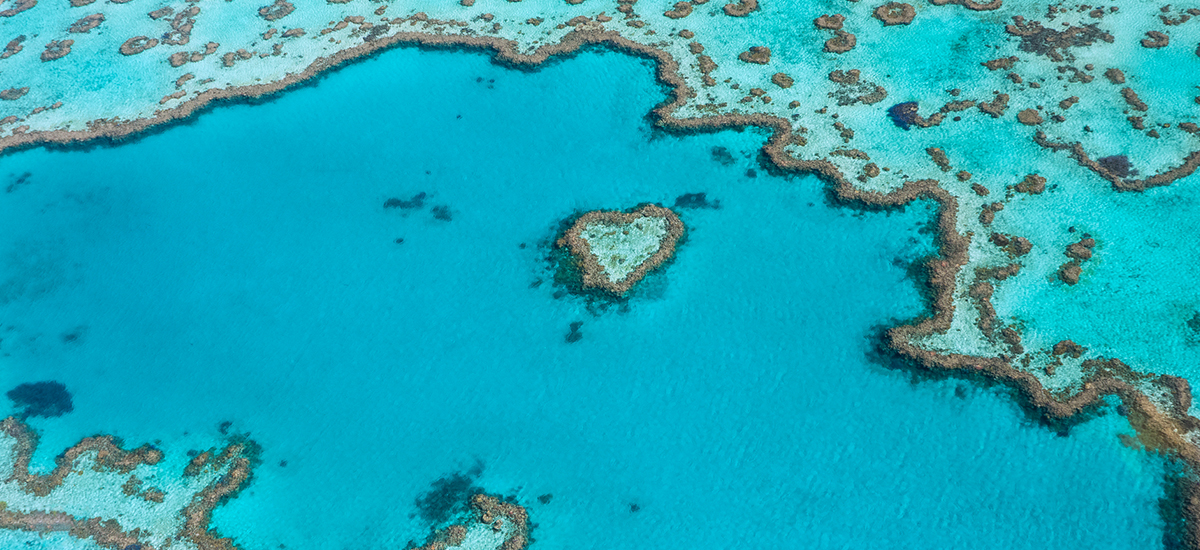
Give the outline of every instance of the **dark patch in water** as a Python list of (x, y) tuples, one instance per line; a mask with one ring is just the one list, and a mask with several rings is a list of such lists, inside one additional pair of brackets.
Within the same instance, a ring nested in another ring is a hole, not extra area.
[(1158, 502), (1159, 513), (1164, 521), (1164, 532), (1162, 540), (1164, 550), (1184, 550), (1195, 548), (1195, 541), (1189, 534), (1188, 504), (1194, 497), (1194, 475), (1190, 474), (1190, 468), (1178, 460), (1169, 460), (1164, 464), (1166, 471), (1163, 477), (1163, 495)]
[(1096, 40), (1111, 42), (1114, 38), (1094, 24), (1084, 25), (1080, 27), (1067, 26), (1064, 30), (1060, 31), (1044, 26), (1037, 22), (1027, 23), (1019, 23), (1017, 27), (1026, 32), (1020, 35), (1019, 50), (1046, 56), (1056, 62), (1075, 60), (1068, 48), (1079, 48), (1091, 46)]
[(21, 417), (58, 417), (73, 410), (72, 397), (63, 384), (55, 381), (42, 381), (44, 382), (24, 383), (5, 393), (17, 408), (22, 408)]
[(735, 158), (726, 147), (720, 146), (715, 146), (710, 151), (713, 160), (725, 166), (730, 166), (736, 162)]
[(748, 169), (745, 173), (746, 177), (751, 178), (756, 178), (757, 176), (757, 172), (753, 169)]
[(963, 384), (960, 384), (955, 387), (955, 396), (960, 399), (965, 399), (968, 394), (968, 390), (967, 386)]
[(415, 503), (418, 513), (423, 520), (432, 524), (440, 524), (446, 522), (452, 517), (466, 510), (468, 497), (485, 492), (483, 488), (474, 485), (475, 480), (482, 472), (483, 466), (482, 462), (477, 462), (471, 469), (465, 472), (457, 472), (443, 477), (430, 483), (430, 490), (416, 499)]
[(426, 192), (420, 192), (408, 200), (405, 200), (397, 198), (390, 198), (385, 201), (384, 208), (399, 208), (403, 210), (418, 209), (424, 207), (424, 202), (427, 197)]
[(536, 279), (530, 283), (529, 288), (534, 289), (539, 288), (543, 282), (542, 278), (537, 278), (539, 279)]
[(675, 199), (674, 206), (678, 208), (698, 209), (702, 208), (707, 209), (716, 209), (720, 208), (720, 200), (709, 201), (704, 191), (698, 193), (687, 193), (679, 196)]
[(279, 466), (282, 467), (287, 467), (288, 463), (288, 461), (286, 460), (282, 460), (279, 462)]
[(450, 209), (448, 206), (441, 205), (435, 206), (430, 210), (435, 219), (448, 222), (452, 220), (452, 214)]
[(1132, 168), (1132, 166), (1126, 155), (1114, 155), (1097, 159), (1097, 163), (1103, 168), (1117, 177), (1126, 177), (1137, 174)]
[(222, 421), (218, 426), (219, 433), (222, 435), (228, 435), (230, 429), (232, 425), (232, 421)]
[(583, 336), (579, 329), (582, 327), (583, 323), (578, 321), (570, 323), (570, 330), (565, 339), (567, 343), (574, 343), (582, 339)]
[(630, 512), (633, 513), (639, 512), (641, 508), (638, 504), (634, 503), (630, 503), (629, 508), (630, 506)]
[(393, 241), (397, 244), (403, 244), (405, 241), (405, 239), (403, 238), (397, 238)]
[(547, 493), (537, 497), (538, 502), (542, 504), (546, 504), (550, 503), (553, 498), (553, 494)]
[(902, 129), (907, 130), (914, 124), (918, 115), (918, 102), (902, 102), (894, 105), (887, 110), (888, 115), (896, 126)]
[(1195, 312), (1192, 318), (1187, 321), (1186, 323), (1189, 329), (1196, 333), (1200, 334), (1200, 312)]
[(20, 187), (27, 184), (29, 179), (33, 175), (29, 172), (26, 172), (16, 177), (6, 188), (6, 193), (11, 193)]
[(64, 344), (74, 344), (81, 343), (86, 331), (86, 326), (80, 326), (64, 333), (60, 336), (61, 340)]

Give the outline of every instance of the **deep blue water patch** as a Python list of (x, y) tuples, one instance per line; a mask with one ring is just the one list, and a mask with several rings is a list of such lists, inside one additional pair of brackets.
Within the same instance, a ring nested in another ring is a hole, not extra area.
[(57, 417), (72, 411), (73, 407), (71, 394), (63, 384), (55, 381), (44, 381), (31, 383), (23, 383), (8, 391), (6, 395), (20, 412), (21, 417)]

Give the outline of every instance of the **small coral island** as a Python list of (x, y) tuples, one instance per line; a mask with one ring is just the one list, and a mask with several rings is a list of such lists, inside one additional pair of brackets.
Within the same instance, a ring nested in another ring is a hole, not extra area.
[(684, 224), (671, 209), (648, 204), (630, 211), (590, 211), (579, 216), (556, 242), (558, 249), (570, 251), (563, 259), (570, 274), (568, 286), (576, 286), (582, 292), (597, 290), (621, 297), (650, 272), (672, 258), (677, 244), (684, 233)]
[(530, 525), (526, 509), (513, 502), (507, 502), (494, 496), (483, 494), (475, 494), (469, 498), (470, 511), (467, 516), (443, 529), (436, 531), (424, 545), (413, 550), (447, 550), (459, 548), (473, 550), (524, 550), (530, 541), (529, 536)]

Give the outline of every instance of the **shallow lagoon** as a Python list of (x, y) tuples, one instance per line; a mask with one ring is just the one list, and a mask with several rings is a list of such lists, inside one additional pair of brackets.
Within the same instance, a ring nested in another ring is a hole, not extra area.
[[(83, 436), (105, 431), (135, 443), (158, 440), (169, 454), (213, 443), (224, 420), (264, 445), (264, 461), (248, 491), (216, 513), (216, 526), (247, 548), (394, 548), (428, 533), (413, 504), (435, 478), (484, 463), (478, 485), (518, 496), (536, 521), (537, 548), (913, 547), (1038, 548), (1148, 548), (1160, 544), (1161, 463), (1119, 444), (1114, 434), (1131, 430), (1115, 413), (1073, 428), (1067, 438), (1030, 423), (1002, 391), (978, 389), (959, 381), (921, 381), (871, 362), (869, 337), (879, 325), (918, 315), (923, 307), (905, 266), (931, 251), (926, 204), (889, 214), (829, 208), (818, 179), (769, 177), (754, 158), (765, 135), (750, 130), (679, 138), (653, 132), (643, 116), (662, 97), (646, 64), (613, 53), (589, 53), (531, 74), (504, 70), (473, 54), (397, 49), (262, 104), (225, 107), (127, 146), (66, 152), (28, 151), (0, 158), (0, 175), (30, 173), (27, 183), (0, 197), (0, 365), (0, 388), (45, 378), (63, 381), (75, 394), (74, 413), (33, 423), (43, 434), (40, 464)], [(723, 207), (682, 211), (689, 237), (665, 273), (649, 278), (628, 305), (593, 314), (580, 298), (555, 298), (543, 258), (557, 222), (578, 210), (625, 208), (702, 190)], [(383, 203), (428, 192), (426, 207), (406, 214)], [(719, 145), (733, 153), (733, 162), (718, 162), (710, 150)], [(579, 320), (583, 339), (567, 344), (568, 325)], [(448, 206), (451, 221), (435, 219), (432, 206)]]

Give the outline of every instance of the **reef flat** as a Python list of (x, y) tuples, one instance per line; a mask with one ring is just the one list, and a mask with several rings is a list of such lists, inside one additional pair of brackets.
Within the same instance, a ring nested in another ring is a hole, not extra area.
[(669, 209), (653, 205), (646, 205), (630, 212), (594, 211), (581, 215), (558, 241), (556, 246), (569, 248), (580, 272), (582, 287), (602, 289), (618, 296), (625, 294), (647, 274), (673, 257), (676, 244), (684, 232), (684, 225), (675, 213)]
[(18, 419), (10, 417), (0, 422), (0, 470), (7, 472), (0, 486), (0, 528), (41, 533), (61, 533), (109, 549), (145, 548), (234, 549), (232, 539), (223, 538), (210, 527), (213, 509), (236, 494), (247, 482), (251, 473), (254, 444), (249, 442), (236, 442), (196, 454), (190, 461), (179, 457), (167, 459), (162, 451), (147, 444), (127, 451), (111, 436), (97, 436), (84, 439), (58, 456), (53, 470), (43, 475), (30, 472), (30, 463), (37, 446), (38, 435)]
[[(257, 7), (214, 2), (163, 4), (78, 2), (76, 7), (20, 2), (4, 11), (7, 46), (0, 67), (0, 148), (127, 136), (157, 124), (185, 117), (214, 100), (276, 92), (343, 62), (389, 46), (468, 47), (493, 51), (501, 62), (526, 68), (597, 43), (656, 61), (659, 79), (671, 88), (671, 98), (653, 113), (663, 127), (683, 131), (754, 125), (774, 131), (763, 153), (778, 168), (817, 172), (828, 180), (839, 200), (874, 207), (900, 206), (921, 197), (938, 201), (939, 257), (927, 265), (934, 315), (888, 332), (889, 345), (929, 368), (950, 369), (999, 379), (1019, 388), (1029, 408), (1056, 422), (1072, 418), (1107, 394), (1122, 398), (1143, 445), (1200, 466), (1200, 425), (1192, 414), (1190, 385), (1184, 376), (1163, 375), (1153, 362), (1122, 355), (1120, 342), (1109, 342), (1106, 352), (1082, 335), (1030, 330), (1028, 295), (1012, 285), (1050, 280), (1055, 292), (1087, 287), (1113, 237), (1098, 229), (1075, 231), (1076, 223), (1053, 209), (1032, 207), (1078, 185), (1100, 194), (1135, 191), (1158, 198), (1172, 182), (1190, 183), (1200, 162), (1194, 74), (1200, 74), (1200, 8), (1139, 3), (1101, 6), (1012, 1), (903, 3), (661, 2), (489, 2), (333, 3), (298, 6), (282, 1)], [(1195, 521), (1199, 505), (1187, 499), (1184, 510)]]

